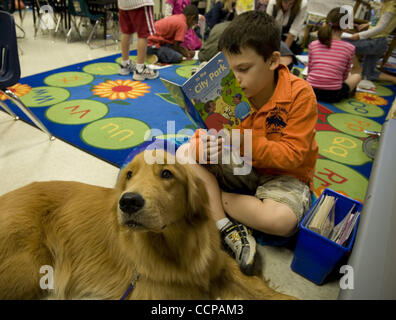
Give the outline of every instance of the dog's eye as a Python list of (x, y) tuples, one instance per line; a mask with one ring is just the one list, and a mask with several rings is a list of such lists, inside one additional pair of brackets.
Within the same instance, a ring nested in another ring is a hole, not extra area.
[(168, 179), (173, 177), (173, 175), (171, 171), (165, 169), (165, 171), (164, 169), (161, 173), (161, 177), (165, 179)]
[(128, 180), (131, 179), (132, 175), (132, 171), (128, 171), (126, 175), (126, 179)]

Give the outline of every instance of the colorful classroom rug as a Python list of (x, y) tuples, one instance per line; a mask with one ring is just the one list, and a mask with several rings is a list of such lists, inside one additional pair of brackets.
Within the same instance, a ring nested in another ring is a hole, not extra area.
[[(143, 143), (147, 131), (152, 133), (152, 137), (160, 138), (189, 137), (197, 127), (176, 103), (159, 79), (147, 81), (133, 81), (131, 75), (123, 76), (118, 75), (120, 55), (118, 54), (61, 68), (27, 77), (21, 79), (19, 83), (11, 88), (21, 99), (25, 105), (35, 113), (53, 135), (91, 154), (120, 167), (127, 156), (133, 149)], [(182, 84), (191, 74), (191, 68), (197, 61), (185, 61), (180, 64), (160, 69), (160, 76), (177, 83)], [(0, 95), (0, 99), (5, 101), (20, 118), (31, 123), (22, 112), (6, 99), (6, 95)], [(136, 51), (131, 53), (131, 58), (136, 60)]]
[[(123, 163), (127, 155), (141, 146), (145, 139), (145, 133), (150, 129), (153, 137), (171, 140), (177, 137), (187, 140), (194, 130), (196, 126), (172, 98), (159, 79), (141, 82), (132, 80), (130, 76), (118, 76), (118, 65), (120, 54), (69, 66), (24, 78), (12, 88), (55, 136), (91, 154), (120, 167)], [(316, 138), (319, 145), (319, 153), (314, 180), (315, 194), (317, 198), (326, 187), (363, 202), (368, 184), (373, 161), (363, 152), (362, 145), (366, 136), (364, 129), (380, 131), (395, 96), (396, 87), (388, 83), (378, 83), (376, 94), (357, 93), (355, 97), (335, 104), (323, 103), (319, 101), (318, 108), (319, 113)], [(160, 70), (160, 76), (181, 85), (190, 75), (194, 61), (186, 61), (181, 64), (168, 67)], [(0, 99), (5, 101), (18, 116), (30, 123), (21, 111), (0, 95)], [(302, 64), (295, 68), (302, 70)]]
[[(367, 189), (373, 161), (366, 154), (363, 150), (363, 142), (368, 136), (363, 130), (380, 131), (395, 98), (396, 86), (389, 82), (376, 82), (376, 93), (357, 92), (353, 98), (343, 100), (333, 104), (318, 101), (318, 118), (316, 139), (319, 146), (319, 153), (314, 178), (314, 191), (317, 198), (326, 187), (363, 203)], [(296, 68), (301, 71), (303, 66), (301, 65)]]

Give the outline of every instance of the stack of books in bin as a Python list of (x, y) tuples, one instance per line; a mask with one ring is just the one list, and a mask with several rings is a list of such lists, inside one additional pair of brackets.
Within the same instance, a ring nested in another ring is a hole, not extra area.
[(353, 204), (349, 211), (341, 221), (335, 226), (335, 207), (337, 200), (336, 196), (324, 195), (316, 204), (314, 208), (311, 211), (306, 224), (309, 229), (321, 235), (342, 246), (347, 242), (361, 212), (354, 212), (356, 204)]
[(326, 188), (307, 214), (299, 224), (300, 229), (294, 253), (291, 269), (295, 272), (319, 285), (323, 284), (327, 277), (336, 267), (340, 263), (342, 258), (350, 254), (355, 239), (360, 218), (360, 213), (363, 207), (362, 203), (330, 189)]

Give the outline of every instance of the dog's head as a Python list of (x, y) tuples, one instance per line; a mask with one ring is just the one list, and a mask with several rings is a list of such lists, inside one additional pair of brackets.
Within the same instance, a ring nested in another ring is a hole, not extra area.
[(117, 212), (119, 223), (124, 227), (136, 231), (145, 231), (162, 232), (167, 228), (183, 221), (192, 224), (209, 219), (207, 208), (208, 196), (202, 181), (194, 173), (189, 165), (178, 164), (174, 156), (162, 150), (154, 150), (154, 155), (157, 161), (153, 164), (149, 164), (146, 160), (143, 152), (137, 155), (120, 173), (116, 187), (120, 193)]

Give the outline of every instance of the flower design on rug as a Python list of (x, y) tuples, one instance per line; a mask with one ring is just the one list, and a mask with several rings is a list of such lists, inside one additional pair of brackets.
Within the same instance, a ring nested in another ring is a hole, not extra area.
[(368, 104), (375, 105), (387, 105), (388, 101), (383, 98), (374, 94), (370, 93), (362, 92), (358, 92), (355, 94), (355, 98), (360, 101)]
[(139, 81), (134, 81), (129, 79), (127, 80), (108, 80), (104, 82), (94, 86), (93, 93), (98, 96), (102, 98), (107, 98), (111, 100), (119, 99), (124, 100), (128, 98), (136, 99), (140, 96), (144, 96), (144, 94), (150, 92), (150, 87), (146, 84)]
[[(9, 90), (13, 92), (19, 97), (21, 97), (25, 95), (30, 92), (32, 88), (28, 85), (18, 83), (8, 88)], [(6, 94), (1, 93), (0, 94), (0, 100), (5, 100), (9, 98), (5, 95)]]

